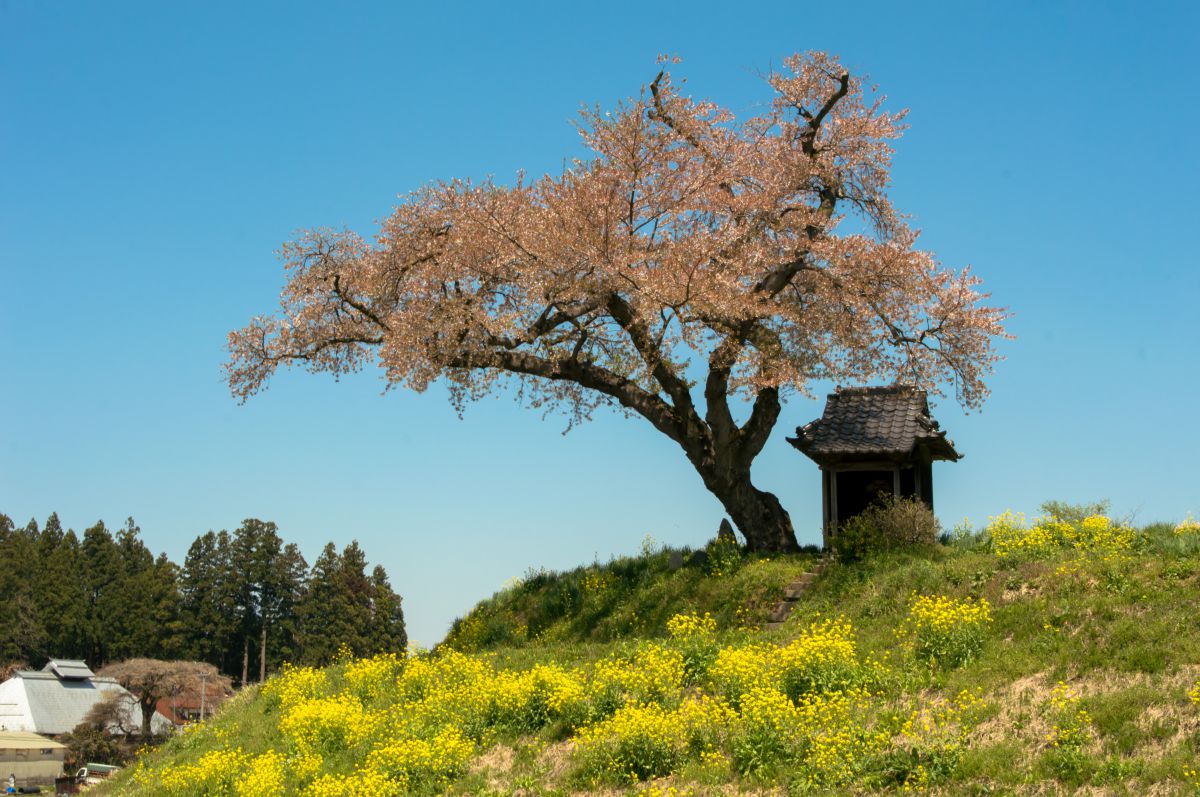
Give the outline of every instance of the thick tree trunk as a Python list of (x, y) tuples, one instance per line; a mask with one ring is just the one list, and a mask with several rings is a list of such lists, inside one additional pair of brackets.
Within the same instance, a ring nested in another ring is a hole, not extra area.
[(148, 702), (142, 698), (139, 702), (142, 716), (141, 733), (143, 739), (147, 739), (151, 737), (152, 733), (152, 721), (156, 706), (156, 701)]
[(242, 666), (241, 683), (244, 687), (248, 683), (249, 667), (249, 637), (246, 635), (243, 636), (243, 653)]
[(794, 531), (789, 515), (774, 494), (755, 489), (747, 472), (740, 474), (728, 474), (721, 478), (706, 483), (728, 512), (732, 521), (745, 538), (749, 550), (760, 553), (791, 553), (799, 550)]
[(775, 495), (758, 489), (752, 484), (748, 459), (739, 456), (736, 449), (714, 450), (708, 445), (697, 445), (685, 450), (708, 490), (722, 503), (733, 523), (742, 534), (750, 551), (758, 553), (791, 553), (799, 550), (790, 517)]
[(693, 411), (683, 418), (675, 437), (706, 486), (720, 501), (745, 539), (750, 550), (757, 553), (790, 553), (799, 551), (790, 517), (774, 494), (758, 490), (751, 482), (751, 465), (766, 443), (778, 418), (781, 407), (777, 389), (769, 387), (758, 392), (750, 417), (739, 428), (728, 407), (729, 366), (720, 364), (731, 360), (731, 355), (723, 349), (736, 348), (737, 340), (726, 341), (711, 358), (713, 364), (705, 384), (706, 414), (703, 422)]

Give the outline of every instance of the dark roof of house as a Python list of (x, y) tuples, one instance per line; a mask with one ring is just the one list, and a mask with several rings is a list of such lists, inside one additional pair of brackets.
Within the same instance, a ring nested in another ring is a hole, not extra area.
[(786, 438), (793, 446), (819, 463), (838, 460), (877, 457), (889, 459), (904, 459), (912, 456), (918, 446), (926, 447), (933, 459), (959, 460), (961, 456), (930, 414), (926, 392), (910, 386), (841, 388), (828, 396), (822, 417), (798, 428), (794, 438)]

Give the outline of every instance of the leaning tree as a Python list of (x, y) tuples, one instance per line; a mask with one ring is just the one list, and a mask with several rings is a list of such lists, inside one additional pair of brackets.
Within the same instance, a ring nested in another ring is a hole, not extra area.
[(371, 243), (350, 231), (306, 230), (281, 250), (288, 277), (277, 315), (259, 317), (230, 336), (229, 385), (242, 401), (261, 389), (281, 364), (343, 375), (376, 358), (389, 384), (422, 390), (441, 377), (458, 407), (515, 378), (534, 405), (561, 405), (577, 422), (605, 403), (642, 418), (676, 443), (756, 551), (787, 551), (797, 547), (790, 518), (775, 496), (752, 485), (751, 466), (779, 418), (782, 398), (818, 379), (855, 383), (898, 379), (934, 390), (950, 382), (964, 406), (977, 407), (987, 394), (983, 381), (996, 359), (992, 339), (1004, 335), (1002, 310), (984, 305), (974, 276), (942, 268), (931, 253), (915, 248), (917, 235), (887, 197), (892, 141), (900, 136), (904, 114), (885, 111), (873, 90), (828, 54), (796, 55), (765, 77), (774, 94), (758, 115), (740, 120), (722, 106), (683, 95), (665, 69), (638, 95), (610, 111), (584, 110), (579, 130), (592, 153), (555, 175), (517, 178), (514, 185), (457, 180), (429, 185), (405, 197)]

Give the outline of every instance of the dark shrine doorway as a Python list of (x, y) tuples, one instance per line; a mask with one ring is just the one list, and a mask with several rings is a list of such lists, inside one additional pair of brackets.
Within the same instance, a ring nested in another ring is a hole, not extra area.
[(843, 520), (848, 519), (860, 513), (873, 503), (880, 499), (880, 493), (891, 496), (895, 490), (895, 470), (847, 470), (834, 473), (837, 480), (836, 490), (837, 502), (836, 517)]

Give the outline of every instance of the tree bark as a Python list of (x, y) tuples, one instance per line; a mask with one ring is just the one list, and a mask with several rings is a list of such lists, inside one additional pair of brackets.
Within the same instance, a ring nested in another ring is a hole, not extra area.
[(259, 679), (260, 683), (265, 681), (266, 669), (267, 641), (268, 632), (266, 623), (264, 622), (261, 630), (260, 649), (260, 656)]
[(249, 638), (247, 635), (243, 635), (243, 655), (242, 666), (241, 683), (244, 687), (248, 682), (249, 658)]
[(756, 489), (747, 477), (744, 482), (737, 484), (728, 497), (719, 496), (736, 526), (741, 529), (750, 550), (756, 552), (783, 553), (794, 553), (800, 551), (789, 515), (774, 494)]
[(790, 518), (775, 495), (753, 487), (750, 470), (752, 462), (761, 451), (777, 421), (781, 408), (777, 388), (767, 387), (758, 392), (750, 417), (742, 427), (737, 426), (728, 405), (729, 362), (732, 353), (740, 344), (731, 338), (713, 353), (705, 386), (706, 416), (702, 422), (697, 418), (688, 428), (688, 435), (679, 441), (689, 460), (700, 475), (706, 487), (722, 504), (745, 539), (749, 550), (758, 553), (792, 553), (800, 551)]
[(749, 470), (738, 472), (728, 472), (723, 474), (701, 473), (707, 487), (721, 502), (732, 521), (745, 538), (749, 550), (758, 553), (793, 553), (799, 551), (790, 517), (775, 495), (758, 489), (752, 484)]
[(144, 695), (139, 701), (142, 717), (141, 734), (143, 739), (147, 739), (151, 737), (152, 733), (152, 719), (155, 712), (157, 700), (148, 701)]

